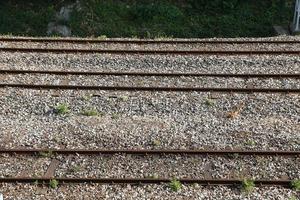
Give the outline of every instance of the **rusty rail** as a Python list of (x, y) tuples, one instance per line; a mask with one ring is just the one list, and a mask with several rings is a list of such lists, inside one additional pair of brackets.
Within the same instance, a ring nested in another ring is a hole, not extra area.
[(0, 84), (0, 88), (6, 88), (4, 87), (13, 88), (31, 89), (40, 90), (47, 90), (51, 89), (60, 90), (94, 90), (117, 91), (156, 91), (160, 92), (164, 91), (169, 92), (227, 92), (232, 93), (230, 92), (241, 93), (300, 93), (300, 89), (296, 89), (288, 88), (290, 89), (274, 88), (217, 88), (195, 87), (140, 87), (118, 86), (94, 86), (88, 85), (90, 86), (78, 85), (46, 85), (24, 84), (14, 84), (4, 83)]
[(236, 50), (233, 51), (229, 50), (208, 50), (210, 51), (202, 50), (139, 50), (117, 49), (85, 49), (79, 48), (75, 49), (61, 48), (20, 48), (4, 47), (0, 47), (0, 51), (11, 52), (22, 52), (29, 53), (27, 52), (48, 53), (78, 53), (87, 54), (91, 53), (108, 54), (163, 54), (186, 55), (253, 55), (280, 55), (282, 54), (299, 55), (300, 51), (296, 50), (274, 50), (270, 51), (266, 50), (242, 50), (244, 51)]
[(191, 73), (169, 72), (129, 72), (123, 71), (125, 72), (113, 71), (66, 71), (44, 70), (19, 70), (13, 69), (15, 70), (5, 69), (0, 69), (0, 74), (38, 74), (61, 75), (96, 75), (119, 76), (156, 76), (179, 77), (189, 76), (198, 77), (219, 77), (252, 78), (300, 78), (300, 74), (245, 74), (235, 74), (215, 73), (195, 73), (189, 72)]
[(173, 40), (167, 39), (169, 40), (163, 39), (164, 40), (142, 39), (126, 39), (128, 40), (120, 39), (96, 39), (92, 38), (88, 39), (74, 38), (13, 38), (9, 37), (11, 38), (0, 38), (1, 43), (2, 42), (57, 42), (62, 43), (60, 42), (67, 43), (123, 43), (128, 44), (132, 43), (137, 44), (195, 44), (199, 43), (206, 44), (296, 44), (300, 43), (300, 41), (292, 40), (282, 40), (278, 41), (270, 40), (250, 40), (246, 41), (236, 40), (199, 40), (191, 39), (187, 40), (179, 39)]
[[(100, 154), (117, 154), (121, 153), (128, 154), (141, 154), (145, 155), (158, 154), (184, 154), (224, 155), (236, 154), (241, 155), (250, 155), (273, 156), (300, 156), (300, 151), (261, 151), (245, 150), (247, 151), (239, 150), (147, 150), (143, 149), (121, 150), (97, 150), (75, 149), (0, 149), (0, 153), (13, 154), (27, 154), (34, 155), (43, 152), (51, 152), (51, 154), (69, 154), (97, 155)], [(157, 184), (170, 182), (174, 179), (166, 178), (106, 178), (84, 177), (77, 178), (55, 177), (54, 172), (57, 167), (59, 162), (57, 161), (52, 163), (43, 177), (10, 177), (0, 178), (0, 183), (22, 183), (49, 184), (50, 181), (54, 179), (61, 184), (74, 183), (93, 183), (116, 184)], [(176, 179), (185, 184), (190, 184), (197, 183), (203, 185), (235, 185), (242, 184), (244, 180), (234, 179), (206, 179), (186, 178)], [(262, 185), (283, 186), (287, 187), (291, 185), (292, 180), (254, 180), (254, 183), (260, 186)]]
[[(10, 177), (6, 178), (0, 178), (0, 183), (30, 183), (49, 184), (50, 181), (54, 179), (58, 181), (60, 184), (69, 183), (101, 183), (112, 184), (116, 183), (121, 184), (137, 184), (141, 183), (146, 184), (153, 184), (168, 183), (172, 181), (172, 179), (166, 178), (66, 178), (56, 177), (50, 178), (36, 177), (38, 178), (32, 177)], [(190, 184), (197, 183), (203, 185), (235, 185), (242, 184), (243, 180), (235, 179), (202, 179), (182, 178), (177, 180), (185, 184)], [(290, 186), (291, 180), (254, 180), (254, 183), (257, 185), (282, 186), (286, 187)]]
[(74, 154), (90, 155), (107, 154), (143, 154), (147, 155), (156, 154), (179, 154), (202, 155), (227, 155), (229, 154), (248, 155), (275, 156), (300, 156), (300, 151), (281, 151), (251, 150), (210, 150), (212, 149), (206, 150), (180, 150), (172, 149), (174, 150), (166, 149), (157, 150), (145, 149), (99, 149), (95, 150), (81, 149), (0, 149), (0, 154), (27, 154), (31, 155), (38, 154), (42, 152), (50, 152), (53, 154), (61, 154), (65, 155)]

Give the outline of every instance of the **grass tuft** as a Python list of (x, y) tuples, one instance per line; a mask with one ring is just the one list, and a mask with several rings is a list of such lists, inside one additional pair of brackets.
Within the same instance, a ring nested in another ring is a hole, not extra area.
[(117, 113), (112, 113), (112, 114), (111, 118), (114, 119), (119, 119), (120, 115)]
[(88, 109), (83, 111), (82, 114), (86, 116), (97, 116), (102, 115), (94, 108), (90, 109)]
[(85, 95), (81, 98), (85, 101), (87, 101), (91, 100), (91, 99), (93, 96), (93, 94), (88, 94), (86, 95)]
[(127, 96), (122, 96), (118, 98), (120, 99), (120, 100), (124, 102), (125, 102), (130, 98)]
[(107, 39), (107, 36), (105, 35), (101, 35), (97, 37), (99, 38), (97, 39), (103, 39), (101, 40), (106, 39)]
[(298, 199), (294, 196), (292, 196), (288, 199), (291, 200), (296, 200)]
[(153, 140), (152, 144), (155, 146), (160, 146), (161, 145), (161, 141), (160, 141), (156, 139), (154, 140)]
[(256, 144), (257, 143), (253, 140), (249, 140), (245, 142), (246, 145), (251, 146), (255, 146)]
[(291, 182), (291, 186), (294, 190), (299, 191), (300, 191), (300, 179), (296, 179), (298, 180), (294, 180)]
[(181, 182), (175, 179), (174, 179), (169, 183), (169, 187), (175, 192), (179, 191), (182, 187), (182, 186)]
[(205, 102), (206, 105), (209, 106), (214, 106), (215, 104), (215, 102), (211, 99), (206, 99)]
[(59, 182), (57, 180), (53, 179), (52, 178), (49, 182), (49, 184), (50, 188), (55, 189), (56, 189), (59, 184)]
[(54, 155), (52, 151), (41, 151), (40, 153), (39, 151), (39, 156), (47, 158), (50, 158), (54, 156), (52, 155)]
[(65, 103), (61, 103), (63, 104), (58, 104), (55, 108), (55, 112), (61, 115), (64, 115), (70, 112), (68, 105)]
[(244, 191), (248, 193), (252, 191), (254, 189), (255, 185), (254, 181), (249, 179), (244, 179), (242, 182), (242, 187)]

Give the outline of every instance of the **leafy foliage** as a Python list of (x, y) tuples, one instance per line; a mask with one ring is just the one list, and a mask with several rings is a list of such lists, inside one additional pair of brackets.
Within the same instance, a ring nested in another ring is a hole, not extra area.
[[(272, 25), (277, 24), (281, 24), (288, 25), (292, 19), (294, 0), (270, 0), (266, 1), (256, 0), (188, 0), (184, 1), (178, 0), (80, 0), (80, 9), (76, 9), (72, 12), (70, 22), (65, 22), (67, 26), (70, 26), (74, 35), (86, 37), (88, 36), (127, 37), (142, 37), (149, 38), (172, 37), (254, 37), (270, 36), (274, 34)], [(15, 0), (0, 2), (0, 34), (6, 34), (34, 36), (42, 36), (46, 35), (48, 23), (54, 19), (55, 13), (65, 4), (70, 1), (64, 0), (59, 1), (51, 0), (40, 1), (36, 0), (21, 1)]]
[(181, 182), (175, 179), (173, 180), (169, 183), (169, 187), (174, 191), (176, 192), (180, 190), (182, 186)]
[(0, 34), (27, 35), (46, 35), (48, 22), (49, 23), (52, 19), (55, 13), (55, 9), (51, 0), (47, 0), (43, 1), (34, 0), (24, 1), (11, 0), (9, 1), (0, 1)]
[(75, 34), (80, 36), (93, 35), (106, 35), (109, 37), (130, 37), (134, 36), (155, 38), (156, 37), (220, 37), (269, 36), (273, 34), (272, 24), (288, 24), (291, 20), (293, 1), (272, 0), (268, 1), (252, 0), (188, 0), (184, 2), (177, 0), (172, 1), (168, 0), (157, 1), (153, 0), (113, 0), (88, 0), (82, 2), (82, 9), (73, 13), (71, 25)]

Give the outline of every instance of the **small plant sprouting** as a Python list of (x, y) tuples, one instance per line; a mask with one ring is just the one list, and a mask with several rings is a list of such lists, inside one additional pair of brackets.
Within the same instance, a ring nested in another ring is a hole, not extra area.
[(208, 106), (214, 106), (215, 104), (215, 103), (212, 99), (208, 99), (208, 97), (205, 101), (205, 104)]
[(88, 109), (83, 111), (82, 114), (86, 116), (97, 116), (101, 114), (94, 108), (92, 109)]
[(122, 96), (118, 98), (120, 99), (120, 100), (124, 102), (125, 102), (130, 98), (127, 96)]
[(154, 175), (150, 175), (149, 178), (156, 179), (158, 179), (160, 177), (156, 174), (152, 174)]
[(242, 186), (244, 191), (248, 193), (249, 192), (250, 192), (254, 189), (255, 185), (254, 181), (249, 179), (244, 179), (242, 182)]
[(294, 190), (299, 191), (300, 191), (300, 179), (296, 179), (298, 180), (294, 180), (291, 182), (291, 186)]
[(55, 108), (56, 113), (63, 115), (69, 113), (70, 111), (68, 105), (64, 103), (60, 104), (58, 104)]
[(250, 141), (245, 142), (245, 144), (251, 146), (255, 146), (256, 144), (257, 143), (253, 140), (248, 140)]
[(228, 154), (228, 157), (231, 159), (236, 159), (240, 156), (239, 155), (238, 153), (234, 153), (232, 154)]
[(47, 158), (50, 158), (54, 155), (52, 151), (41, 151), (40, 153), (39, 151), (39, 156)]
[(98, 36), (98, 39), (107, 39), (107, 36), (105, 35), (102, 35)]
[(172, 190), (176, 192), (180, 190), (182, 186), (181, 182), (175, 179), (173, 179), (169, 184), (169, 186)]
[(57, 187), (59, 183), (57, 180), (53, 179), (51, 179), (49, 183), (49, 186), (53, 189), (57, 188)]
[(36, 179), (34, 182), (34, 185), (38, 185), (39, 183), (38, 179), (37, 181)]
[(82, 170), (81, 166), (75, 166), (71, 169), (72, 171), (73, 172), (78, 172)]
[(294, 196), (292, 196), (288, 199), (291, 200), (296, 200), (298, 199)]
[(118, 119), (119, 118), (119, 114), (117, 113), (112, 113), (112, 114), (111, 118), (114, 119)]
[(82, 97), (82, 99), (86, 101), (89, 101), (93, 96), (93, 94), (88, 94)]
[(161, 145), (161, 141), (157, 140), (153, 140), (153, 142), (152, 142), (154, 146), (160, 146)]

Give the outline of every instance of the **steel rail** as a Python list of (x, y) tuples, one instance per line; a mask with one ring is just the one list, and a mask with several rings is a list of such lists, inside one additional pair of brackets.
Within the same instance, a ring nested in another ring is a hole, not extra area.
[(193, 44), (197, 43), (210, 44), (258, 44), (262, 43), (269, 44), (295, 44), (300, 43), (300, 41), (290, 40), (285, 40), (287, 41), (282, 40), (278, 41), (270, 40), (250, 40), (246, 41), (234, 40), (194, 40), (196, 39), (186, 40), (179, 39), (173, 40), (164, 40), (142, 39), (132, 39), (128, 40), (114, 39), (91, 39), (69, 38), (0, 38), (1, 43), (2, 42), (55, 42), (78, 43), (122, 43), (129, 44), (127, 43), (142, 44)]
[[(41, 177), (8, 177), (6, 178), (0, 178), (0, 183), (29, 183), (48, 184), (52, 179), (58, 180), (59, 184), (74, 183), (95, 183), (118, 184), (141, 184), (139, 183), (148, 184), (152, 184), (169, 183), (174, 179), (166, 178), (70, 178), (54, 177), (50, 178), (46, 177), (47, 178)], [(186, 178), (176, 179), (184, 184), (190, 184), (197, 183), (203, 185), (235, 185), (242, 184), (243, 180), (235, 179), (198, 179)], [(266, 185), (279, 186), (283, 186), (287, 187), (291, 185), (292, 180), (254, 180), (254, 183), (259, 186)]]
[(300, 93), (300, 88), (296, 89), (288, 88), (290, 89), (276, 88), (217, 88), (195, 87), (141, 87), (119, 86), (94, 86), (88, 85), (90, 86), (78, 85), (48, 85), (26, 84), (16, 84), (4, 83), (0, 84), (0, 88), (6, 88), (4, 87), (13, 88), (31, 89), (40, 90), (47, 90), (51, 89), (60, 90), (93, 90), (116, 91), (155, 91), (159, 92), (163, 91), (170, 92), (221, 92), (250, 93)]
[(296, 50), (274, 50), (270, 51), (266, 50), (246, 50), (242, 51), (238, 50), (208, 50), (210, 51), (202, 50), (139, 50), (117, 49), (85, 49), (79, 48), (75, 49), (61, 48), (60, 49), (56, 48), (18, 48), (4, 47), (0, 47), (0, 51), (11, 52), (24, 52), (29, 53), (27, 52), (48, 53), (78, 53), (87, 54), (91, 53), (116, 54), (163, 54), (186, 55), (253, 55), (279, 55), (284, 54), (299, 55), (300, 51)]
[(180, 154), (201, 155), (227, 155), (229, 154), (248, 155), (275, 156), (300, 156), (300, 151), (277, 151), (255, 150), (175, 150), (177, 149), (172, 150), (168, 149), (168, 150), (164, 149), (158, 150), (136, 149), (100, 149), (96, 150), (80, 149), (0, 149), (0, 154), (27, 154), (31, 155), (38, 154), (42, 152), (50, 152), (53, 154), (61, 154), (65, 155), (74, 154), (90, 155), (107, 154), (137, 154), (141, 155), (142, 154), (146, 155), (159, 154)]
[(300, 74), (246, 74), (236, 74), (214, 73), (184, 73), (176, 72), (172, 73), (162, 72), (163, 73), (155, 72), (127, 72), (105, 71), (68, 71), (38, 70), (18, 70), (0, 69), (0, 74), (37, 74), (70, 75), (97, 75), (118, 76), (157, 76), (178, 77), (188, 76), (201, 77), (228, 77), (249, 78), (300, 78)]

